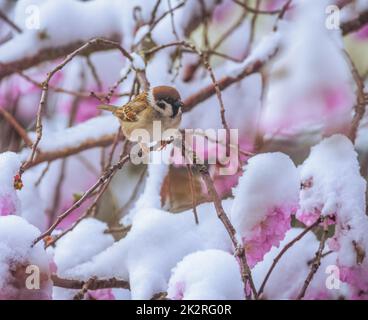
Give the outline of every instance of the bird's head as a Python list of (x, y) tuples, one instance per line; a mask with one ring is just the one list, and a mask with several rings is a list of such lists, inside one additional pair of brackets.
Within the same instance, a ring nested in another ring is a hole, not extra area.
[(183, 103), (181, 100), (180, 95), (176, 89), (172, 87), (168, 86), (157, 86), (150, 89), (148, 96), (149, 101), (152, 107), (161, 114), (166, 117), (170, 117), (174, 118), (175, 117), (182, 112)]

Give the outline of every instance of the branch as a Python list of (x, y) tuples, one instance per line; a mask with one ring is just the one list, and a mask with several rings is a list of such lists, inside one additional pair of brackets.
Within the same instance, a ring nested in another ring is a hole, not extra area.
[(102, 185), (95, 198), (93, 202), (89, 207), (69, 228), (65, 229), (60, 233), (53, 237), (45, 243), (45, 248), (49, 247), (50, 246), (54, 246), (57, 241), (68, 233), (75, 229), (75, 228), (81, 221), (90, 216), (92, 216), (92, 212), (95, 208), (97, 205), (98, 201), (99, 201), (106, 190), (114, 175), (114, 173), (112, 173), (106, 182)]
[(232, 242), (235, 250), (234, 254), (237, 259), (239, 259), (241, 272), (241, 276), (244, 284), (244, 289), (247, 299), (251, 298), (247, 291), (248, 283), (255, 299), (257, 299), (257, 291), (254, 284), (249, 266), (246, 258), (245, 251), (242, 245), (238, 242), (235, 229), (231, 223), (222, 206), (221, 200), (215, 188), (212, 180), (208, 171), (208, 167), (204, 165), (200, 166), (197, 165), (198, 168), (203, 180), (212, 199), (219, 219), (220, 219), (229, 235)]
[(28, 147), (32, 147), (32, 143), (33, 144), (26, 131), (11, 114), (2, 107), (0, 105), (0, 113), (3, 117), (13, 128), (23, 140)]
[(257, 8), (253, 8), (248, 5), (245, 3), (241, 2), (238, 0), (233, 0), (233, 2), (242, 7), (249, 12), (254, 13), (252, 14), (272, 15), (276, 15), (281, 13), (282, 11), (282, 7), (281, 9), (271, 10), (262, 10)]
[[(234, 24), (230, 26), (230, 28), (223, 33), (213, 45), (212, 50), (209, 51), (211, 52), (207, 52), (209, 58), (213, 55), (218, 48), (222, 45), (224, 41), (230, 37), (233, 33), (236, 30), (247, 20), (245, 19), (247, 15), (246, 11), (243, 11), (242, 15), (236, 20)], [(201, 61), (199, 58), (197, 61), (189, 65), (184, 73), (183, 80), (185, 82), (189, 82), (193, 77), (196, 71), (199, 67), (201, 65)]]
[[(248, 264), (244, 248), (237, 238), (236, 231), (229, 218), (223, 208), (221, 200), (216, 190), (212, 179), (210, 175), (206, 164), (198, 164), (198, 158), (195, 152), (185, 144), (185, 137), (182, 133), (181, 140), (181, 144), (183, 155), (192, 163), (194, 168), (199, 172), (206, 186), (208, 192), (214, 204), (217, 215), (224, 226), (230, 238), (234, 248), (234, 255), (238, 260), (240, 265), (241, 277), (244, 284), (244, 292), (247, 300), (251, 299), (252, 293), (256, 300), (258, 297), (257, 292), (252, 277), (250, 268)], [(248, 294), (248, 288), (252, 291)]]
[(304, 229), (301, 233), (286, 245), (285, 246), (274, 259), (272, 264), (267, 273), (265, 278), (264, 279), (258, 292), (258, 296), (261, 297), (261, 296), (264, 291), (265, 286), (272, 272), (281, 258), (286, 252), (289, 249), (298, 241), (302, 239), (305, 235), (320, 223), (320, 219), (317, 220), (317, 221), (308, 227)]
[[(82, 205), (99, 187), (103, 186), (110, 181), (113, 175), (125, 165), (130, 159), (131, 153), (120, 157), (120, 160), (115, 164), (109, 167), (91, 187), (86, 191), (84, 193), (73, 205), (64, 212), (58, 216), (55, 222), (44, 232), (37, 237), (33, 242), (32, 247), (36, 244), (41, 240), (48, 236), (51, 236), (51, 234), (62, 221), (71, 213)], [(150, 147), (148, 151), (153, 151), (158, 149), (162, 145), (159, 143)], [(143, 151), (141, 148), (138, 152), (138, 156), (143, 156)], [(171, 139), (164, 143), (169, 144), (174, 141)]]
[(307, 289), (314, 276), (318, 269), (321, 263), (321, 259), (323, 255), (323, 252), (327, 238), (328, 232), (328, 226), (327, 222), (324, 218), (322, 221), (324, 226), (323, 227), (323, 232), (320, 241), (319, 247), (316, 253), (314, 261), (313, 261), (311, 269), (305, 281), (302, 289), (297, 298), (298, 300), (302, 299), (305, 295)]
[(62, 221), (72, 212), (76, 209), (80, 207), (89, 196), (102, 185), (104, 185), (116, 171), (122, 168), (125, 163), (129, 160), (130, 156), (126, 154), (126, 156), (120, 159), (117, 163), (113, 165), (105, 172), (102, 175), (95, 184), (86, 191), (79, 200), (74, 203), (71, 207), (57, 217), (56, 221), (44, 232), (33, 241), (32, 246), (33, 246), (41, 240), (45, 238), (46, 236), (50, 236), (53, 231), (54, 231), (61, 221)]
[[(218, 89), (222, 90), (250, 75), (260, 71), (264, 64), (264, 61), (257, 60), (252, 63), (248, 65), (235, 77), (231, 76), (227, 76), (217, 81)], [(216, 88), (214, 84), (210, 84), (200, 90), (196, 93), (188, 97), (184, 102), (185, 107), (184, 112), (190, 111), (192, 109), (197, 105), (202, 102), (206, 100), (212, 96), (216, 93)]]
[[(39, 104), (36, 121), (36, 139), (33, 144), (31, 153), (29, 157), (22, 165), (19, 171), (20, 176), (28, 166), (32, 164), (36, 154), (37, 148), (42, 136), (42, 116), (46, 103), (47, 96), (49, 87), (49, 83), (52, 78), (56, 73), (60, 71), (76, 56), (81, 54), (85, 54), (91, 50), (91, 48), (110, 48), (118, 49), (129, 61), (133, 63), (134, 59), (119, 43), (107, 39), (99, 38), (94, 38), (83, 45), (74, 51), (70, 54), (58, 65), (50, 72), (47, 75), (46, 80), (42, 84), (41, 98)], [(145, 90), (147, 90), (149, 86), (149, 83), (146, 77), (144, 70), (134, 70), (140, 83), (141, 87)], [(135, 67), (132, 65), (133, 69)]]
[(16, 25), (13, 21), (9, 19), (5, 13), (0, 10), (0, 19), (1, 19), (17, 32), (20, 33), (22, 33), (22, 31), (20, 27)]
[(361, 12), (359, 16), (357, 18), (350, 21), (348, 21), (342, 24), (341, 25), (342, 34), (345, 36), (353, 32), (357, 31), (363, 27), (364, 25), (368, 23), (368, 10)]
[(347, 51), (344, 51), (347, 58), (350, 64), (351, 70), (357, 89), (356, 94), (357, 98), (354, 115), (352, 121), (348, 136), (354, 145), (356, 138), (360, 123), (365, 113), (367, 102), (365, 95), (365, 84), (363, 78), (360, 76), (356, 66)]
[[(24, 165), (24, 170), (44, 162), (47, 162), (70, 156), (89, 149), (97, 147), (105, 147), (110, 145), (113, 143), (115, 135), (108, 135), (97, 139), (89, 139), (76, 146), (59, 150), (46, 152), (39, 152), (33, 161)], [(267, 59), (258, 59), (244, 66), (242, 70), (235, 76), (226, 76), (216, 81), (219, 90), (224, 90), (233, 84), (252, 74), (259, 72), (267, 61)], [(216, 87), (213, 82), (185, 99), (183, 112), (188, 112), (202, 102), (216, 94)], [(159, 47), (164, 48), (180, 44), (183, 42), (177, 42), (173, 43)], [(273, 57), (277, 51), (277, 47), (269, 56), (268, 58)], [(158, 50), (157, 46), (154, 51), (150, 50), (148, 54)]]
[[(42, 49), (34, 55), (30, 56), (23, 57), (8, 63), (0, 63), (0, 80), (16, 72), (23, 71), (44, 62), (62, 58), (71, 53), (77, 50), (87, 42), (84, 41), (77, 41), (63, 46), (46, 48)], [(79, 52), (78, 54), (87, 56), (92, 53), (102, 51), (115, 49), (115, 46), (111, 46), (91, 45), (82, 52)], [(110, 39), (114, 41), (120, 39), (120, 37), (114, 34)]]
[[(117, 87), (121, 82), (125, 80), (126, 79), (119, 79), (119, 83), (114, 85), (114, 87), (110, 89), (108, 94), (101, 92), (90, 91), (88, 92), (79, 91), (75, 91), (59, 87), (56, 87), (49, 84), (49, 90), (53, 91), (54, 92), (61, 93), (81, 98), (89, 98), (93, 97), (97, 99), (102, 102), (110, 102), (111, 98), (114, 97), (119, 97), (127, 95), (127, 93), (123, 93), (115, 94), (114, 93)], [(22, 72), (18, 72), (18, 75), (34, 85), (39, 88), (42, 89), (42, 83), (40, 83), (30, 77), (24, 73)]]
[(25, 170), (44, 162), (49, 162), (53, 161), (57, 159), (64, 158), (69, 156), (74, 155), (86, 150), (98, 147), (104, 147), (108, 146), (112, 144), (114, 140), (115, 134), (110, 135), (106, 135), (101, 137), (97, 139), (88, 139), (84, 141), (80, 144), (76, 146), (71, 147), (53, 151), (43, 152), (39, 152), (35, 159), (31, 163), (27, 163), (24, 167)]
[[(50, 47), (41, 49), (36, 53), (29, 56), (25, 56), (8, 63), (0, 63), (0, 80), (16, 72), (23, 71), (44, 62), (61, 58), (73, 52), (85, 44), (85, 41), (81, 40), (57, 47)], [(202, 22), (202, 17), (195, 12), (193, 12), (186, 20), (183, 29), (184, 36), (188, 37)], [(172, 12), (184, 6), (186, 2), (184, 1), (161, 15), (161, 16), (156, 19), (156, 12), (158, 8), (159, 1), (152, 12), (152, 19), (150, 23), (150, 33), (157, 26), (159, 22)], [(116, 46), (91, 46), (86, 51), (80, 54), (87, 56), (95, 52), (116, 49)], [(108, 37), (111, 41), (121, 41), (122, 35), (117, 32)]]
[(69, 289), (82, 289), (85, 284), (89, 281), (88, 290), (94, 290), (110, 288), (117, 288), (130, 289), (130, 285), (127, 281), (121, 280), (115, 278), (105, 279), (99, 279), (93, 278), (92, 282), (90, 278), (88, 281), (74, 280), (61, 278), (55, 274), (51, 275), (51, 280), (53, 281), (53, 285), (59, 287)]

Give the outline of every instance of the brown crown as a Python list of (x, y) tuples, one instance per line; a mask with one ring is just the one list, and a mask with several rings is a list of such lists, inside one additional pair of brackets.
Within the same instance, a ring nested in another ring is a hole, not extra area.
[(174, 100), (180, 100), (180, 95), (176, 89), (172, 87), (168, 86), (157, 86), (152, 89), (152, 93), (154, 98), (156, 101), (162, 99), (168, 98)]

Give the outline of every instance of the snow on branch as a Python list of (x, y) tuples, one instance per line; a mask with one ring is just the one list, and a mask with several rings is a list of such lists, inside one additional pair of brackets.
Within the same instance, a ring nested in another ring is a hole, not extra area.
[[(366, 194), (368, 160), (367, 135), (367, 73), (359, 53), (367, 38), (367, 6), (364, 1), (316, 1), (280, 0), (247, 2), (228, 0), (109, 0), (69, 0), (35, 1), (30, 14), (30, 0), (0, 5), (0, 299), (340, 299), (368, 299), (368, 226)], [(178, 120), (178, 132), (156, 139), (155, 133), (148, 145), (130, 141), (127, 126), (150, 130), (152, 119), (165, 121)], [(39, 291), (28, 290), (29, 270), (34, 267), (39, 271)], [(343, 24), (332, 18), (326, 10), (333, 3), (343, 15)], [(175, 87), (180, 97), (172, 89), (154, 88), (161, 85)], [(119, 111), (106, 115), (116, 105)]]

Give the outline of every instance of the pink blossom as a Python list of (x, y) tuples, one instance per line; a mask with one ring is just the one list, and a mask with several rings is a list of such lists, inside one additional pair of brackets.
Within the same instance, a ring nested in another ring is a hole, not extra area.
[[(66, 229), (72, 225), (85, 211), (91, 203), (91, 200), (86, 200), (80, 207), (75, 210), (70, 214), (62, 221), (58, 225), (57, 229), (61, 229), (62, 230)], [(61, 210), (63, 212), (70, 208), (73, 204), (74, 203), (70, 201), (66, 201), (63, 206)]]
[(275, 10), (282, 7), (286, 2), (288, 0), (272, 0), (264, 2), (265, 5), (264, 5), (267, 10)]
[(26, 270), (27, 266), (31, 265), (33, 263), (26, 262), (22, 263), (18, 262), (10, 261), (8, 267), (11, 272), (11, 276), (7, 280), (6, 285), (0, 286), (0, 300), (47, 300), (51, 299), (51, 281), (49, 275), (49, 270), (41, 270), (40, 275), (40, 289), (30, 289), (26, 287), (26, 281), (30, 274)]
[(302, 210), (297, 212), (296, 216), (298, 220), (305, 224), (307, 226), (309, 226), (316, 222), (318, 218), (319, 218), (321, 213), (320, 210), (316, 209), (313, 211), (304, 211)]
[(223, 1), (220, 5), (216, 6), (213, 14), (213, 18), (214, 22), (219, 23), (224, 22), (226, 19), (231, 13), (231, 11), (234, 6), (232, 1), (230, 1), (226, 0), (228, 1)]
[[(209, 142), (205, 153), (203, 158), (211, 163), (215, 163), (216, 164), (210, 167), (210, 171), (214, 181), (214, 184), (219, 195), (224, 196), (230, 193), (232, 188), (235, 187), (238, 182), (239, 178), (242, 174), (241, 168), (246, 161), (249, 157), (239, 153), (239, 150), (228, 155), (227, 155), (226, 151), (226, 147), (224, 144)], [(243, 139), (239, 143), (239, 149), (245, 151), (251, 152), (253, 148), (251, 143), (247, 139)]]
[[(79, 102), (77, 111), (75, 117), (75, 121), (76, 123), (80, 123), (85, 121), (98, 115), (99, 111), (97, 107), (98, 103), (99, 102), (96, 103), (97, 100), (91, 97), (92, 98), (87, 98), (83, 99)], [(73, 104), (73, 100), (71, 100), (61, 106), (60, 111), (64, 114), (68, 116), (70, 115)]]
[(267, 132), (276, 132), (281, 133), (286, 136), (294, 134), (294, 130), (299, 129), (309, 123), (314, 123), (325, 122), (325, 129), (327, 132), (332, 131), (343, 131), (344, 127), (344, 123), (339, 120), (344, 114), (350, 110), (353, 102), (350, 88), (344, 84), (340, 86), (324, 86), (310, 90), (301, 95), (296, 99), (287, 103), (283, 106), (284, 112), (280, 112), (280, 114), (269, 120), (264, 121), (262, 124), (263, 130)]
[(265, 254), (274, 246), (279, 246), (281, 240), (283, 240), (287, 230), (291, 229), (291, 215), (295, 210), (295, 208), (291, 206), (284, 206), (286, 207), (272, 209), (261, 223), (256, 225), (247, 235), (242, 237), (245, 248), (248, 263), (251, 268), (258, 262), (262, 260)]
[(345, 267), (347, 266), (339, 266), (340, 274), (340, 280), (347, 283), (351, 285), (352, 290), (352, 294), (351, 298), (355, 300), (356, 299), (361, 299), (368, 300), (368, 268), (361, 266)]
[(175, 292), (172, 296), (171, 298), (174, 300), (182, 300), (184, 296), (185, 290), (185, 283), (182, 281), (178, 281), (180, 282), (175, 283)]
[[(38, 229), (22, 218), (14, 215), (0, 217), (0, 246), (1, 250), (0, 259), (0, 299), (14, 300), (15, 299), (37, 300), (42, 299), (51, 299), (52, 287), (52, 282), (50, 278), (50, 258), (45, 251), (42, 243), (39, 243), (32, 247), (31, 245), (33, 240), (40, 233)], [(38, 288), (31, 286), (36, 284)]]
[(340, 245), (338, 239), (335, 234), (335, 236), (331, 237), (333, 238), (328, 239), (327, 243), (329, 248), (334, 251), (338, 251), (340, 249)]
[(115, 300), (115, 296), (114, 295), (111, 288), (106, 288), (108, 289), (101, 289), (93, 291), (88, 291), (88, 298), (94, 300)]
[(360, 40), (367, 40), (368, 38), (368, 24), (367, 24), (361, 28), (356, 34), (356, 38)]
[(16, 196), (14, 195), (9, 194), (5, 193), (7, 194), (0, 194), (0, 216), (4, 216), (14, 214), (16, 214), (17, 209), (16, 202)]
[[(211, 164), (210, 168), (210, 172), (213, 179), (215, 187), (220, 196), (223, 196), (230, 193), (232, 188), (236, 185), (241, 174), (241, 167), (249, 157), (239, 153), (239, 150), (233, 149), (229, 155), (226, 154), (226, 146), (222, 143), (218, 143), (212, 140), (207, 140), (200, 136), (196, 136), (191, 147), (195, 151), (197, 158), (206, 163)], [(189, 161), (185, 161), (179, 148), (174, 147), (174, 151), (171, 158), (173, 164), (178, 167), (185, 165)], [(239, 149), (246, 151), (251, 152), (253, 148), (251, 142), (247, 139), (243, 139), (239, 143)], [(205, 185), (202, 190), (206, 190)]]
[[(277, 10), (283, 8), (283, 7), (287, 2), (289, 0), (271, 0), (267, 1), (261, 2), (261, 9), (272, 11), (273, 10)], [(288, 18), (291, 16), (293, 7), (293, 3), (291, 2), (289, 5), (287, 12), (285, 13), (285, 17)]]

